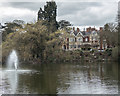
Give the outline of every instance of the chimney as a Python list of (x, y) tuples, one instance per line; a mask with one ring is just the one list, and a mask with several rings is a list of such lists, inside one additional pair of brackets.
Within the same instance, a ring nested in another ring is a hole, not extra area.
[(86, 28), (86, 32), (89, 32), (89, 28)]
[(103, 29), (103, 27), (100, 27), (99, 30), (102, 31)]
[(95, 28), (91, 28), (91, 31), (95, 31)]
[(91, 31), (91, 27), (89, 27), (89, 31)]
[(80, 32), (80, 30), (81, 29), (77, 28), (77, 32)]

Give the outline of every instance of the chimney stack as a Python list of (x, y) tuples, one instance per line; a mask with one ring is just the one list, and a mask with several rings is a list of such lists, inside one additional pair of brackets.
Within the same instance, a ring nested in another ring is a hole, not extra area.
[(86, 32), (89, 32), (89, 28), (86, 28)]
[(93, 28), (89, 27), (89, 31), (91, 31), (91, 29)]
[(103, 27), (100, 27), (99, 30), (102, 31), (103, 29)]
[(91, 31), (95, 31), (95, 28), (91, 28)]
[(77, 32), (80, 32), (80, 30), (81, 29), (77, 28)]

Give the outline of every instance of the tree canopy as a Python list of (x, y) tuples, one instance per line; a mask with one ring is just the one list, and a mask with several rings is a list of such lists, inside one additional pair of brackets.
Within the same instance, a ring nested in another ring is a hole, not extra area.
[(22, 20), (13, 20), (13, 22), (11, 22), (5, 23), (5, 29), (2, 33), (2, 41), (5, 41), (8, 34), (12, 33), (13, 32), (14, 32), (13, 28), (14, 30), (14, 27), (18, 27), (22, 28), (22, 26), (24, 23), (24, 21)]
[(68, 27), (66, 26), (71, 26), (71, 23), (68, 21), (64, 20), (60, 20), (58, 23), (60, 28), (62, 29), (63, 28)]
[(45, 25), (47, 26), (50, 32), (54, 32), (58, 29), (58, 25), (56, 19), (57, 14), (56, 9), (57, 11), (57, 6), (55, 2), (56, 1), (52, 1), (48, 2), (45, 2), (48, 4), (44, 5), (44, 9), (43, 11), (41, 7), (40, 10), (38, 12), (38, 22), (40, 20), (44, 20), (45, 21), (44, 24)]
[[(60, 32), (59, 30), (53, 33), (49, 33), (49, 31), (46, 26), (42, 25), (43, 23), (43, 21), (40, 21), (35, 23), (29, 24), (25, 24), (24, 27), (20, 28), (21, 27), (16, 27), (12, 30), (14, 30), (14, 32), (8, 34), (10, 35), (7, 35), (6, 40), (7, 41), (4, 41), (2, 45), (3, 45), (3, 58), (5, 59), (8, 55), (12, 48), (13, 49), (17, 49), (15, 50), (19, 51), (20, 58), (24, 61), (28, 61), (39, 60), (41, 62), (45, 61), (46, 59), (50, 59), (52, 54), (54, 54), (55, 50), (59, 50), (59, 49), (61, 45), (60, 39), (59, 36), (61, 34), (61, 30)], [(16, 29), (18, 30), (15, 30)]]

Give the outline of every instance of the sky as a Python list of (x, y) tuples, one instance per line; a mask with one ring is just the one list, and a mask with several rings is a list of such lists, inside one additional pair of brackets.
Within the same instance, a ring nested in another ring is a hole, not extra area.
[[(96, 0), (98, 1), (94, 0), (73, 0), (75, 1), (71, 0), (56, 0), (57, 8), (57, 21), (64, 20), (66, 20), (72, 23), (72, 25), (77, 26), (102, 26), (106, 23), (112, 22), (116, 22), (115, 21), (117, 15), (118, 7), (118, 0)], [(17, 2), (14, 0), (1, 0), (0, 3), (0, 21), (1, 23), (10, 22), (16, 19), (23, 20), (26, 22), (33, 22), (37, 20), (37, 13), (40, 7), (43, 8), (46, 3), (46, 0), (42, 1), (44, 0), (24, 0), (17, 0)]]

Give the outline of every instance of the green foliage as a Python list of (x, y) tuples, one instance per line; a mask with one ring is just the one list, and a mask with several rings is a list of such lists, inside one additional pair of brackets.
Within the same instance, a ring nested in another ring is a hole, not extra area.
[(60, 28), (63, 29), (61, 28), (66, 28), (67, 26), (71, 26), (70, 22), (65, 20), (60, 20), (58, 23)]
[(5, 42), (3, 42), (3, 59), (5, 59), (8, 55), (11, 50), (14, 49), (18, 51), (21, 61), (38, 61), (42, 62), (48, 59), (48, 60), (52, 58), (51, 57), (52, 54), (54, 59), (58, 53), (57, 49), (58, 51), (60, 47), (61, 46), (59, 36), (61, 33), (62, 32), (58, 30), (58, 31), (53, 33), (49, 33), (49, 32), (46, 26), (42, 25), (43, 23), (43, 21), (40, 21), (32, 24), (28, 24), (24, 25), (24, 28), (16, 27), (15, 26), (14, 30), (17, 29), (19, 29), (14, 32), (9, 34), (6, 38), (7, 38)]
[(24, 21), (20, 20), (15, 20), (12, 22), (6, 23), (6, 25), (5, 29), (2, 34), (2, 40), (5, 41), (8, 34), (13, 33), (14, 32), (13, 28), (14, 30), (14, 27), (18, 27), (22, 28), (22, 25), (20, 25), (24, 23)]
[(107, 44), (112, 46), (115, 47), (113, 46), (118, 46), (118, 26), (116, 24), (112, 23), (108, 23), (104, 25), (104, 29), (102, 35), (103, 38), (106, 39)]
[(57, 6), (55, 2), (53, 1), (49, 1), (51, 2), (45, 2), (47, 3), (44, 7), (44, 12), (41, 7), (40, 10), (38, 12), (38, 20), (43, 20), (46, 22), (42, 23), (47, 26), (47, 27), (50, 32), (54, 32), (58, 29), (58, 25), (56, 19), (57, 11), (56, 13), (57, 7)]
[(107, 44), (111, 46), (113, 48), (111, 49), (107, 49), (106, 52), (107, 55), (110, 56), (112, 55), (112, 58), (115, 60), (117, 60), (120, 53), (117, 51), (119, 46), (120, 45), (118, 41), (119, 41), (119, 37), (118, 39), (119, 35), (119, 32), (120, 34), (119, 29), (119, 25), (112, 23), (108, 23), (104, 25), (104, 29), (102, 35), (103, 38), (106, 39)]

